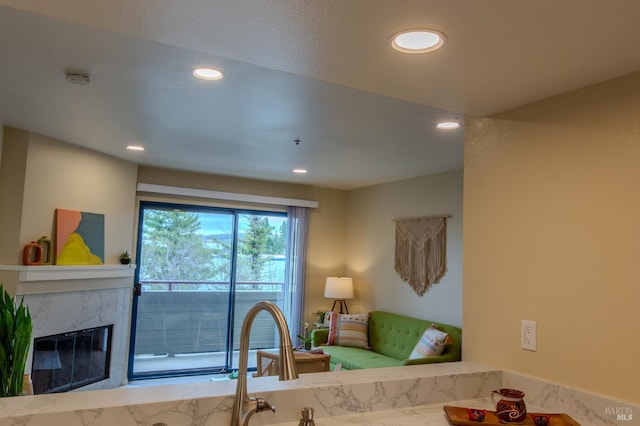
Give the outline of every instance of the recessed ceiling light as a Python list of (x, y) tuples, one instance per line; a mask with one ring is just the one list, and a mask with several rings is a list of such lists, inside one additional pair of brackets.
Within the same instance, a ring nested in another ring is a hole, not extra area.
[(218, 80), (223, 78), (223, 73), (217, 69), (209, 68), (198, 68), (193, 70), (193, 75), (199, 79), (208, 80)]
[(444, 122), (439, 122), (436, 127), (439, 129), (448, 130), (458, 129), (460, 127), (460, 123), (456, 121), (442, 121)]
[(302, 174), (306, 174), (308, 171), (305, 169), (299, 168), (297, 168), (293, 170), (293, 173)]
[(392, 35), (391, 40), (392, 47), (397, 50), (404, 53), (424, 53), (436, 50), (444, 44), (445, 39), (445, 35), (439, 31), (428, 29), (414, 29), (410, 30), (405, 30)]
[(133, 151), (144, 151), (145, 149), (144, 147), (135, 145), (130, 145), (126, 146), (126, 149)]

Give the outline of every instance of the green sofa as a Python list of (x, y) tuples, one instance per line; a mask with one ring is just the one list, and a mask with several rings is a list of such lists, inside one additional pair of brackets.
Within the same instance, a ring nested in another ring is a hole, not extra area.
[[(311, 331), (312, 346), (321, 347), (324, 352), (331, 355), (331, 369), (333, 370), (339, 362), (344, 370), (362, 369), (458, 361), (461, 361), (461, 329), (453, 326), (432, 321), (418, 319), (382, 311), (371, 311), (368, 330), (368, 338), (370, 349), (366, 349), (331, 345), (326, 345), (329, 329), (315, 329)], [(409, 357), (419, 339), (427, 328), (434, 324), (437, 328), (449, 334), (452, 343), (448, 344), (441, 355), (430, 357), (410, 360)]]

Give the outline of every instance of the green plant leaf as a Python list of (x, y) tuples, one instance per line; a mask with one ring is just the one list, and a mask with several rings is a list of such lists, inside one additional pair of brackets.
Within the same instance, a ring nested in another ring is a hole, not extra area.
[(32, 334), (32, 323), (29, 310), (22, 299), (17, 307), (10, 296), (3, 289), (1, 284), (0, 289), (3, 293), (0, 297), (0, 339), (0, 396), (16, 396), (22, 393), (24, 382), (24, 371)]
[[(4, 321), (0, 321), (0, 342), (4, 342), (5, 340), (5, 335), (6, 337), (8, 333), (7, 331), (6, 324)], [(0, 307), (0, 312), (4, 312), (3, 311)], [(0, 318), (3, 318), (3, 315), (1, 315)]]
[(312, 339), (310, 338), (306, 338), (300, 335), (297, 335), (298, 338), (302, 341), (307, 342), (307, 343), (312, 341)]
[(6, 338), (5, 336), (7, 342), (11, 342), (13, 341), (14, 329), (14, 323), (13, 312), (12, 312), (8, 310), (4, 310), (2, 313), (3, 318), (2, 318), (5, 324), (6, 329), (7, 333)]

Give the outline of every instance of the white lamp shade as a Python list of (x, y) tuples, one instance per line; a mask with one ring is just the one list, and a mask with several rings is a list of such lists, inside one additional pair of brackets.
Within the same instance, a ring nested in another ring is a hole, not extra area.
[(348, 277), (327, 277), (325, 285), (324, 296), (325, 298), (340, 299), (349, 299), (353, 298), (353, 285), (352, 278)]

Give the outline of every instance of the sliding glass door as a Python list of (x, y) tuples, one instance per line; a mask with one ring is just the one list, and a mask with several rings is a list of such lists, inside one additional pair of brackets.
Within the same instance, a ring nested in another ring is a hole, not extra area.
[[(240, 339), (239, 333), (245, 313), (258, 300), (269, 300), (275, 302), (284, 310), (287, 290), (285, 285), (287, 226), (287, 213), (228, 209), (149, 202), (142, 202), (140, 208), (136, 280), (133, 307), (129, 367), (129, 378), (155, 377), (231, 371), (237, 364), (237, 352)], [(275, 324), (269, 315), (260, 313), (251, 329), (251, 349), (273, 348), (277, 346), (277, 332)], [(255, 366), (255, 356), (250, 356), (251, 365)]]

